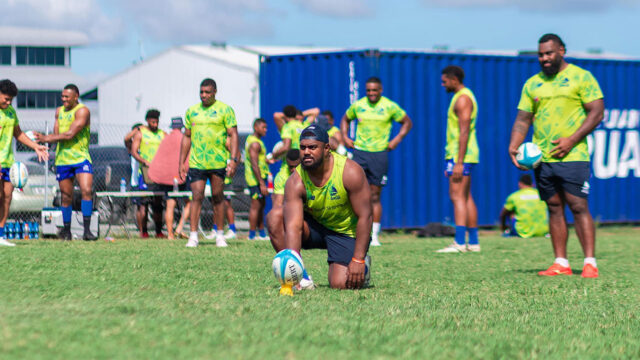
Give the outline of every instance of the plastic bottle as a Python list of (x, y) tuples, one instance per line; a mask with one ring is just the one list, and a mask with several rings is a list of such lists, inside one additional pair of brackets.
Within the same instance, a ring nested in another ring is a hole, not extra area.
[(267, 179), (267, 187), (270, 193), (271, 192), (272, 192), (274, 188), (273, 179), (273, 175), (270, 173), (269, 172)]
[(175, 176), (173, 179), (173, 192), (178, 192), (179, 190), (178, 180)]
[(14, 227), (14, 223), (13, 222), (9, 222), (8, 224), (7, 222), (8, 227), (7, 236), (8, 239), (14, 239), (15, 237)]
[(5, 235), (6, 239), (11, 239), (11, 224), (10, 222), (6, 222), (5, 227)]
[(39, 239), (39, 224), (38, 222), (34, 222), (34, 237), (35, 239)]
[(126, 192), (126, 181), (124, 177), (122, 179), (121, 177), (120, 186), (120, 192)]
[(23, 225), (22, 222), (15, 222), (16, 234), (15, 238), (18, 239), (22, 239), (23, 237), (22, 229)]
[(23, 234), (23, 238), (26, 239), (30, 239), (31, 237), (29, 223), (27, 222), (24, 223)]

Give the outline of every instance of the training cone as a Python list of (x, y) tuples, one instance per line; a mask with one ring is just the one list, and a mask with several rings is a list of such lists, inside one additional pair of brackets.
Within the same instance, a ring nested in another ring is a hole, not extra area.
[(280, 295), (293, 296), (293, 292), (292, 285), (288, 284), (283, 284), (282, 286), (281, 284), (280, 292), (279, 290)]

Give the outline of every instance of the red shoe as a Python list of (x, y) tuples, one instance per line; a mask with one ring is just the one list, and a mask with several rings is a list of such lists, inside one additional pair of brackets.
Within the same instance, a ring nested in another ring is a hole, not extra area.
[(538, 272), (539, 277), (540, 276), (547, 276), (568, 275), (572, 275), (572, 271), (570, 267), (564, 267), (559, 264), (555, 263), (553, 263), (547, 270)]
[(162, 233), (157, 233), (155, 236), (156, 238), (163, 239), (167, 237)]
[(590, 264), (586, 264), (583, 268), (581, 276), (584, 278), (595, 278), (599, 277), (598, 268)]
[(142, 232), (140, 235), (141, 238), (149, 238), (149, 234), (146, 232)]

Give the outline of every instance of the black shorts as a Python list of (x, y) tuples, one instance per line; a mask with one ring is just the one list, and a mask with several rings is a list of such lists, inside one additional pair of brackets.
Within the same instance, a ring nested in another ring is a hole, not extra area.
[(590, 173), (590, 162), (582, 161), (576, 161), (574, 162), (563, 162), (541, 163), (534, 171), (537, 186), (541, 199), (545, 201), (557, 193), (562, 192), (566, 192), (582, 198), (587, 198), (590, 187), (589, 183)]
[(374, 152), (370, 152), (353, 149), (353, 160), (360, 165), (363, 169), (370, 185), (381, 186), (385, 186), (387, 183), (388, 161), (388, 151)]
[[(248, 187), (250, 194), (251, 199), (257, 199), (255, 200), (263, 199), (264, 197), (261, 192), (260, 190), (260, 186), (258, 185), (254, 185), (256, 186), (250, 186)], [(268, 182), (266, 178), (262, 180), (264, 180), (265, 184)]]
[(315, 220), (312, 216), (305, 212), (304, 215), (304, 220), (308, 225), (310, 232), (309, 238), (302, 241), (302, 249), (327, 249), (328, 258), (327, 261), (329, 264), (336, 263), (348, 266), (354, 254), (356, 239), (347, 235), (341, 234), (326, 228)]
[(193, 168), (189, 168), (187, 176), (187, 182), (189, 183), (197, 181), (205, 181), (210, 179), (211, 175), (217, 176), (224, 180), (226, 173), (226, 169), (222, 168), (223, 169), (210, 169), (206, 170)]

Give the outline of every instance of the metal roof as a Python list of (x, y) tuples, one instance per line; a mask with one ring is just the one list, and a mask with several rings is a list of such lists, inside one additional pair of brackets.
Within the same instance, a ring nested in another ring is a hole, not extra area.
[(89, 39), (87, 35), (81, 32), (64, 30), (43, 29), (7, 26), (0, 26), (0, 32), (2, 36), (0, 39), (0, 45), (5, 45), (44, 46), (80, 46), (89, 44)]

